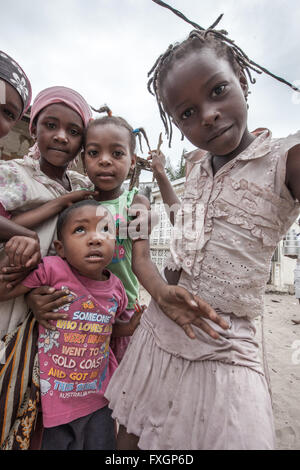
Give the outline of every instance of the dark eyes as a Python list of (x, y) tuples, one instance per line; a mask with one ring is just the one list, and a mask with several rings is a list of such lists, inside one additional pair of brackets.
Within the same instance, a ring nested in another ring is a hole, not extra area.
[(116, 158), (120, 158), (124, 155), (126, 154), (122, 151), (115, 151), (111, 154)]
[(9, 109), (5, 108), (3, 110), (4, 113), (10, 120), (15, 121), (16, 119), (16, 118), (15, 114), (10, 111)]
[(215, 87), (213, 91), (213, 95), (217, 95), (217, 96), (221, 95), (224, 91), (226, 87), (225, 85), (222, 85)]
[(97, 156), (98, 152), (95, 150), (89, 150), (87, 153), (88, 156), (93, 157)]
[(75, 136), (80, 135), (80, 132), (76, 129), (71, 129), (70, 131), (71, 135)]
[(74, 230), (74, 233), (83, 233), (85, 232), (85, 228), (82, 226), (78, 226), (80, 227), (76, 227)]
[[(226, 84), (222, 84), (217, 86), (213, 89), (211, 94), (212, 98), (215, 98), (220, 96), (225, 92), (226, 88)], [(181, 120), (186, 120), (190, 118), (196, 113), (197, 109), (198, 108), (192, 108), (192, 107), (187, 109), (180, 115)]]
[(185, 120), (192, 116), (195, 112), (196, 111), (192, 108), (191, 108), (187, 110), (182, 113), (181, 118), (183, 120)]
[[(68, 130), (68, 131), (71, 136), (77, 136), (81, 135), (81, 133), (78, 129), (72, 128)], [(56, 123), (50, 121), (49, 123), (49, 121), (45, 123), (45, 126), (49, 129), (53, 130), (57, 128), (57, 127)]]
[[(113, 151), (112, 154), (113, 157), (117, 159), (119, 159), (126, 154), (122, 151)], [(89, 150), (88, 152), (87, 150), (87, 155), (91, 157), (95, 157), (98, 156), (99, 152), (96, 150)]]

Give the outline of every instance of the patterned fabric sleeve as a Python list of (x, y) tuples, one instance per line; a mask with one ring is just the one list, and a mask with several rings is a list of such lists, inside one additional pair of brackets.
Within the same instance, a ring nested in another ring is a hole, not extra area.
[(94, 188), (93, 184), (92, 183), (87, 176), (85, 176), (80, 173), (76, 171), (70, 170), (69, 169), (67, 173), (70, 179), (72, 186), (72, 190), (77, 190), (82, 189), (93, 190)]
[(25, 183), (21, 173), (20, 169), (14, 162), (8, 161), (0, 161), (0, 202), (6, 211), (11, 211), (21, 207), (26, 201), (28, 196), (28, 189)]

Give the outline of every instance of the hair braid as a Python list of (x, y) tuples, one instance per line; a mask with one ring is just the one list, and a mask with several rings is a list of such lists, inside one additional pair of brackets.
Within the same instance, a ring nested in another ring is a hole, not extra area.
[(286, 80), (274, 74), (264, 67), (251, 60), (246, 54), (234, 41), (227, 37), (227, 31), (223, 30), (216, 30), (215, 28), (223, 17), (222, 13), (213, 24), (209, 28), (205, 29), (196, 23), (190, 20), (179, 11), (164, 2), (160, 0), (151, 0), (159, 5), (170, 10), (182, 19), (195, 28), (190, 33), (187, 39), (179, 43), (171, 44), (165, 52), (160, 55), (151, 69), (148, 74), (149, 79), (147, 85), (148, 91), (156, 97), (160, 115), (169, 141), (169, 147), (171, 146), (172, 134), (172, 122), (168, 112), (164, 109), (160, 94), (160, 88), (163, 78), (167, 74), (168, 68), (175, 59), (180, 58), (188, 51), (190, 47), (195, 47), (199, 48), (199, 40), (200, 42), (200, 47), (211, 47), (219, 54), (227, 57), (235, 71), (243, 71), (248, 78), (251, 84), (255, 84), (256, 80), (252, 76), (251, 71), (260, 74), (265, 73), (280, 82), (288, 86), (294, 90), (300, 92), (300, 89), (295, 86)]

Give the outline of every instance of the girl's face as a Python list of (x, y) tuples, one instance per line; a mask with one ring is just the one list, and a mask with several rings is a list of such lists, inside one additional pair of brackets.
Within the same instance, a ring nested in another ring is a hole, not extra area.
[(165, 107), (182, 133), (192, 144), (217, 156), (228, 156), (232, 158), (246, 148), (252, 140), (247, 128), (247, 105), (245, 97), (247, 90), (247, 84), (244, 75), (238, 77), (233, 70), (229, 62), (224, 58), (217, 57), (214, 51), (208, 48), (204, 48), (200, 51), (193, 51), (174, 64), (164, 79), (162, 86), (162, 100)]
[(118, 197), (123, 183), (127, 177), (130, 170), (134, 168), (136, 160), (136, 156), (131, 152), (129, 131), (124, 127), (109, 123), (104, 125), (91, 126), (87, 133), (84, 155), (84, 164), (88, 176), (97, 189), (105, 192), (114, 193), (114, 198)]
[(55, 167), (65, 168), (74, 159), (81, 149), (82, 144), (84, 127), (83, 122), (79, 114), (72, 109), (65, 105), (60, 103), (56, 103), (48, 106), (41, 111), (38, 117), (36, 125), (31, 129), (36, 136), (38, 145), (41, 155), (41, 164), (47, 163)]
[(4, 81), (0, 79), (0, 138), (6, 136), (19, 119), (23, 109), (22, 101), (20, 96), (17, 92), (11, 85)]
[(103, 280), (102, 270), (111, 262), (115, 248), (114, 225), (113, 220), (109, 219), (110, 213), (102, 206), (97, 207), (88, 205), (75, 209), (70, 213), (62, 231), (62, 241), (55, 241), (55, 245), (58, 255), (67, 260), (69, 264), (75, 268), (80, 274), (94, 280)]

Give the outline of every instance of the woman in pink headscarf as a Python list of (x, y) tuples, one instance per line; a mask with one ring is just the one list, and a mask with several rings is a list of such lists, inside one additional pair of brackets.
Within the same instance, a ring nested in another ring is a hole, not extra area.
[[(0, 208), (4, 217), (0, 217), (0, 233), (3, 240), (9, 240), (0, 250), (0, 262), (2, 267), (13, 265), (18, 266), (26, 264), (30, 268), (38, 262), (39, 258), (53, 253), (52, 243), (56, 236), (56, 214), (73, 202), (86, 198), (93, 194), (90, 181), (78, 172), (69, 170), (69, 166), (80, 152), (82, 145), (84, 130), (92, 116), (90, 108), (82, 96), (73, 90), (63, 87), (52, 87), (44, 90), (37, 95), (31, 110), (30, 131), (36, 142), (24, 159), (8, 161), (0, 161)], [(37, 406), (39, 402), (39, 379), (36, 349), (35, 320), (28, 313), (28, 308), (23, 297), (0, 303), (0, 398), (0, 449), (28, 449), (37, 414)], [(27, 245), (25, 250), (24, 240), (29, 230), (37, 234), (39, 245), (38, 253), (29, 253)], [(9, 227), (4, 224), (9, 217), (16, 224)], [(10, 267), (6, 271), (14, 269)]]

